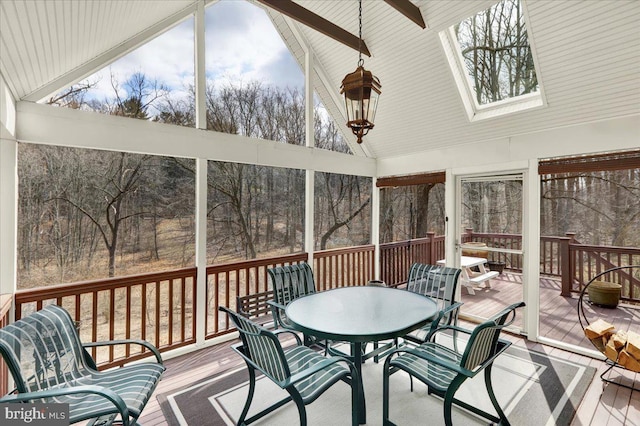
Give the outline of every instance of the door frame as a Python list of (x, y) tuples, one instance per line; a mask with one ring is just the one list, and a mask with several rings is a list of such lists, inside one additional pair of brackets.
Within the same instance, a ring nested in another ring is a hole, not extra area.
[[(518, 331), (530, 340), (537, 341), (539, 330), (539, 285), (540, 275), (539, 268), (540, 246), (540, 190), (537, 160), (530, 160), (496, 164), (446, 169), (445, 194), (445, 258), (454, 261), (447, 260), (448, 266), (460, 267), (459, 249), (456, 245), (457, 236), (462, 234), (460, 223), (461, 213), (458, 202), (460, 198), (461, 180), (466, 177), (491, 176), (498, 178), (502, 175), (522, 174), (523, 190), (522, 246), (523, 254), (523, 298), (526, 304), (523, 314), (523, 329)], [(461, 298), (459, 292), (455, 299)]]

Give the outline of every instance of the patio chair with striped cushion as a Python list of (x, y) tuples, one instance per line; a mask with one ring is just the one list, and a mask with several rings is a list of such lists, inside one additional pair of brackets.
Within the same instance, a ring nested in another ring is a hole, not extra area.
[(110, 424), (115, 420), (121, 421), (124, 426), (135, 424), (154, 390), (164, 371), (160, 354), (155, 347), (147, 342), (138, 340), (123, 340), (90, 343), (84, 347), (106, 345), (135, 344), (145, 346), (155, 357), (155, 362), (145, 362), (105, 371), (96, 371), (95, 364), (80, 342), (74, 323), (68, 312), (59, 306), (49, 305), (43, 309), (0, 329), (0, 351), (15, 382), (16, 391), (0, 398), (0, 403), (36, 402), (69, 404), (69, 424), (89, 420), (88, 424)]
[[(389, 376), (398, 371), (403, 370), (427, 385), (429, 394), (434, 394), (444, 399), (444, 419), (447, 426), (452, 425), (452, 407), (454, 403), (493, 422), (505, 425), (510, 425), (494, 394), (491, 379), (491, 371), (494, 360), (510, 346), (511, 342), (498, 338), (502, 329), (513, 323), (517, 309), (525, 305), (523, 301), (509, 306), (488, 320), (469, 330), (455, 326), (444, 326), (437, 329), (431, 336), (431, 341), (426, 342), (417, 347), (406, 347), (394, 350), (385, 361), (383, 375), (383, 422), (385, 426), (394, 425), (389, 419)], [(455, 394), (465, 380), (473, 377), (483, 370), (486, 389), (498, 417), (455, 398)], [(450, 330), (469, 336), (462, 353), (444, 344), (433, 342), (435, 334)]]
[(441, 325), (456, 325), (459, 307), (463, 304), (454, 300), (457, 286), (461, 270), (457, 268), (445, 267), (437, 265), (432, 265), (417, 263), (413, 263), (410, 269), (406, 290), (429, 297), (437, 303), (438, 314), (431, 323), (404, 336), (403, 339), (419, 344), (423, 343), (428, 340), (431, 332)]
[[(326, 357), (303, 345), (299, 337), (290, 330), (277, 330), (273, 332), (263, 327), (227, 308), (220, 306), (219, 310), (228, 314), (240, 332), (241, 342), (231, 347), (245, 360), (249, 374), (249, 390), (246, 402), (236, 425), (248, 425), (267, 415), (290, 401), (294, 401), (297, 407), (301, 426), (307, 425), (306, 406), (314, 401), (328, 389), (341, 380), (347, 382), (351, 388), (352, 410), (352, 425), (358, 425), (358, 403), (362, 390), (359, 374), (352, 362), (343, 357)], [(256, 380), (256, 370), (262, 373), (280, 387), (288, 392), (289, 396), (277, 402), (247, 419), (247, 417), (254, 395)], [(283, 349), (278, 337), (281, 333), (290, 333), (295, 337), (297, 345)]]
[[(286, 306), (296, 299), (316, 292), (315, 283), (312, 268), (305, 262), (298, 264), (294, 264), (267, 269), (274, 295), (274, 300), (268, 302), (271, 307), (273, 318), (276, 328), (281, 328), (293, 330), (290, 322), (286, 315)], [(304, 345), (309, 346), (313, 343), (318, 343), (310, 336), (304, 335)], [(325, 346), (323, 342), (321, 346)]]

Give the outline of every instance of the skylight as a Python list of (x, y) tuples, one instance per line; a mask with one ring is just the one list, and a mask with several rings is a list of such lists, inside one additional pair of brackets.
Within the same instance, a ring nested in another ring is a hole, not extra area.
[(498, 116), (541, 106), (544, 104), (534, 61), (534, 54), (530, 44), (526, 26), (524, 8), (519, 0), (503, 0), (490, 8), (468, 18), (440, 33), (441, 39), (468, 114), (471, 121)]

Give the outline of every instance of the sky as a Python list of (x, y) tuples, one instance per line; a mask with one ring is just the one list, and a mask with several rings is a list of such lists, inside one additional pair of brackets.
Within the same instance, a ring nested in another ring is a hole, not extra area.
[[(242, 0), (222, 0), (205, 9), (205, 61), (207, 79), (215, 81), (216, 86), (228, 83), (246, 83), (257, 80), (266, 85), (286, 86), (304, 88), (304, 73), (290, 53), (264, 10)], [(148, 78), (163, 83), (171, 89), (174, 95), (185, 96), (189, 85), (194, 85), (194, 17), (190, 18), (89, 77), (89, 81), (99, 81), (89, 96), (93, 98), (102, 99), (113, 96), (110, 72), (123, 84), (133, 73), (142, 72)]]

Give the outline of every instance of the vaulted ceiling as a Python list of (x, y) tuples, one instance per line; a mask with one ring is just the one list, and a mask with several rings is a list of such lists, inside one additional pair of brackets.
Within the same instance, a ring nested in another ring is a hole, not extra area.
[[(364, 155), (387, 158), (500, 138), (504, 138), (572, 125), (640, 114), (640, 2), (633, 0), (599, 1), (522, 0), (526, 10), (527, 26), (546, 105), (537, 109), (482, 121), (469, 122), (440, 41), (439, 32), (494, 4), (497, 0), (411, 0), (419, 8), (427, 26), (424, 30), (384, 1), (363, 0), (363, 38), (372, 55), (365, 58), (365, 64), (382, 82), (382, 92), (374, 129), (365, 138)], [(16, 99), (35, 101), (105, 65), (105, 61), (114, 59), (113, 51), (122, 52), (159, 33), (194, 12), (197, 0), (59, 1), (0, 0), (0, 71)], [(358, 52), (321, 33), (270, 9), (266, 10), (296, 58), (304, 64), (305, 44), (313, 54), (315, 88), (338, 122), (343, 113), (339, 90), (342, 77), (356, 68)], [(356, 1), (314, 0), (296, 0), (297, 4), (354, 34), (358, 34), (358, 5)]]

